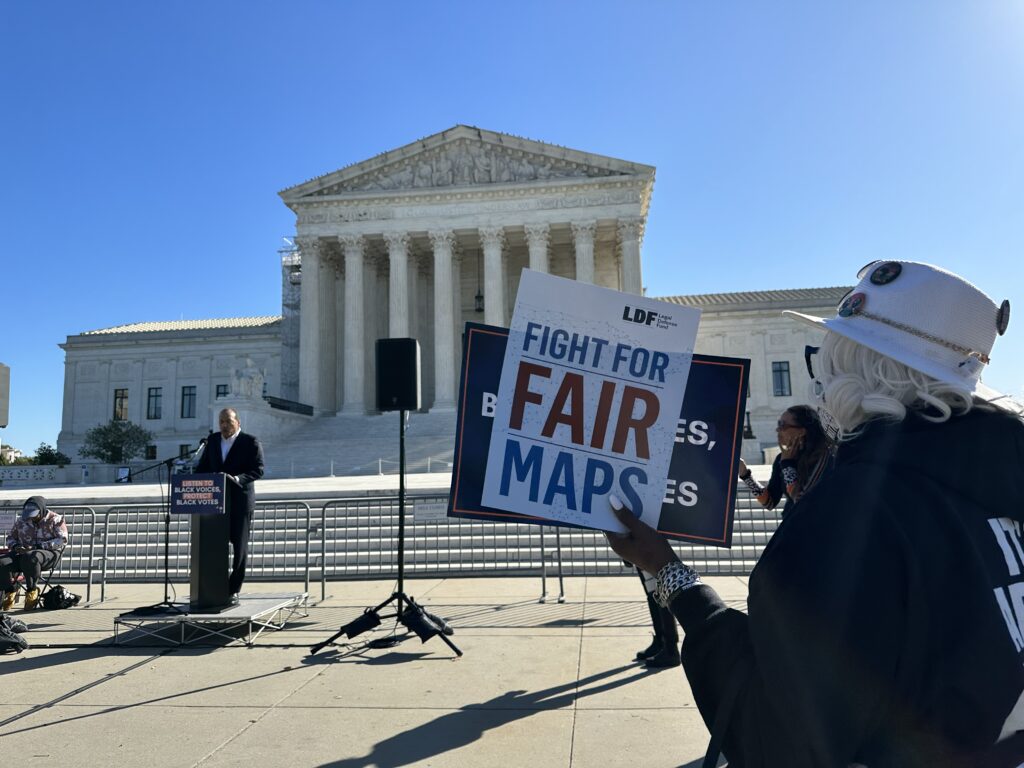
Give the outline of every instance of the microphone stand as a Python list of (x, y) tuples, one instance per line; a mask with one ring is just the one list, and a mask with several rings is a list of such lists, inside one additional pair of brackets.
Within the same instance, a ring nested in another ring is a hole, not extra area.
[(129, 481), (132, 476), (160, 466), (165, 466), (167, 474), (167, 486), (164, 502), (164, 596), (162, 601), (152, 605), (135, 609), (134, 613), (146, 615), (166, 613), (175, 614), (187, 614), (187, 610), (180, 605), (173, 602), (170, 597), (169, 554), (170, 525), (171, 521), (170, 502), (171, 498), (172, 468), (175, 463), (179, 461), (190, 464), (205, 446), (208, 439), (204, 437), (200, 441), (199, 445), (187, 458), (181, 457), (168, 458), (129, 474)]

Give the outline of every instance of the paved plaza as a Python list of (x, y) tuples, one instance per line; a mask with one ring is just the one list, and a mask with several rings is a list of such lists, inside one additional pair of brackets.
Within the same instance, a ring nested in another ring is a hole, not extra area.
[[(335, 768), (421, 766), (511, 766), (592, 768), (699, 767), (708, 737), (681, 669), (650, 672), (631, 659), (650, 639), (650, 623), (638, 580), (632, 577), (582, 577), (565, 579), (566, 602), (539, 603), (540, 579), (522, 578), (407, 579), (406, 591), (431, 611), (449, 619), (456, 631), (452, 639), (465, 654), (459, 659), (437, 637), (424, 644), (413, 636), (392, 649), (360, 649), (364, 640), (390, 634), (393, 622), (311, 657), (308, 649), (390, 594), (393, 581), (330, 582), (327, 597), (281, 631), (263, 633), (251, 646), (173, 647), (131, 632), (114, 645), (114, 620), (119, 614), (163, 599), (161, 584), (118, 584), (108, 587), (106, 602), (66, 610), (28, 614), (30, 651), (0, 658), (4, 703), (0, 707), (0, 746), (21, 765), (175, 767), (317, 766)], [(745, 606), (746, 578), (713, 576), (708, 580), (732, 606)], [(247, 583), (245, 592), (301, 591), (302, 584)]]

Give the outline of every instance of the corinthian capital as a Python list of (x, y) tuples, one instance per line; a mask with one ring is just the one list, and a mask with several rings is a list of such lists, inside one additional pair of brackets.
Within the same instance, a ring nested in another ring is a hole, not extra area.
[(639, 216), (619, 219), (617, 225), (617, 229), (620, 240), (624, 242), (642, 239), (643, 231), (643, 221)]
[(530, 248), (540, 247), (547, 248), (549, 243), (550, 226), (547, 224), (526, 224), (525, 229), (526, 237)]
[(435, 251), (442, 249), (453, 250), (456, 242), (456, 238), (454, 232), (450, 230), (429, 231), (429, 237)]
[(343, 234), (338, 236), (338, 239), (343, 251), (346, 256), (362, 256), (365, 251), (365, 240), (364, 236), (356, 234)]
[(500, 248), (504, 245), (505, 235), (503, 227), (482, 227), (477, 230), (482, 243), (486, 247), (496, 247)]
[(321, 240), (317, 237), (304, 236), (295, 238), (295, 242), (299, 249), (302, 256), (308, 256), (315, 258), (319, 256), (321, 251)]
[(596, 221), (592, 221), (572, 222), (571, 225), (576, 243), (587, 244), (593, 244), (596, 228)]
[(388, 233), (384, 234), (384, 238), (387, 244), (388, 250), (390, 254), (399, 253), (407, 253), (410, 240), (408, 233), (402, 232), (396, 233)]

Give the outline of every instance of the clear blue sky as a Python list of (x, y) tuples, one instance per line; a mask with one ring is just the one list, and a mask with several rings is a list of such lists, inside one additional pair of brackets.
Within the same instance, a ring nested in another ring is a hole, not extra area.
[[(0, 225), (2, 233), (0, 361), (12, 367), (11, 425), (0, 437), (27, 452), (58, 437), (62, 402), (63, 356), (58, 346), (70, 333), (135, 321), (270, 314), (281, 311), (277, 249), (295, 224), (276, 191), (462, 122), (655, 166), (658, 174), (643, 250), (644, 282), (652, 295), (851, 284), (858, 267), (875, 258), (903, 257), (931, 261), (959, 272), (1015, 309), (1008, 334), (997, 342), (986, 383), (1021, 396), (1024, 387), (1024, 4), (1008, 2), (639, 2), (261, 2), (65, 2), (0, 3)], [(187, 275), (189, 288), (172, 287)]]

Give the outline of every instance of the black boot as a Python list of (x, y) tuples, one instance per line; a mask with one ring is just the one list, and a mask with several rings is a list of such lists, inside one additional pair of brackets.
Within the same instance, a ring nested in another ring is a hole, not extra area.
[[(657, 613), (656, 626), (656, 640), (660, 640), (661, 646), (657, 653), (649, 656), (645, 659), (645, 665), (649, 668), (667, 668), (679, 666), (680, 662), (678, 627), (674, 617), (670, 611), (654, 604), (654, 609)], [(653, 599), (649, 600), (653, 605)]]
[(681, 662), (678, 648), (673, 644), (665, 644), (660, 652), (646, 659), (644, 663), (647, 668), (668, 668), (680, 666)]
[(649, 593), (647, 596), (647, 603), (654, 632), (654, 636), (650, 645), (645, 649), (637, 652), (635, 656), (636, 660), (641, 661), (645, 661), (655, 655), (662, 650), (663, 644), (660, 627), (661, 622), (660, 609)]

